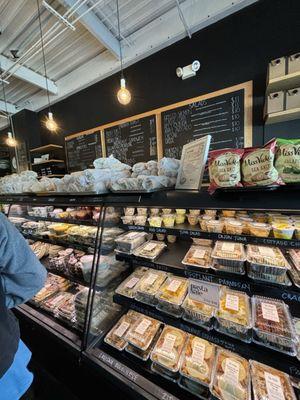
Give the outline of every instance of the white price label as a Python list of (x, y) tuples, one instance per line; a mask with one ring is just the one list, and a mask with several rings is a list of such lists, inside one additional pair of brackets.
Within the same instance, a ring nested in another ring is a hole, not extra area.
[(151, 321), (148, 319), (144, 318), (138, 325), (135, 330), (135, 332), (139, 334), (140, 335), (144, 335), (144, 334), (148, 328), (151, 324)]
[(269, 399), (276, 400), (285, 400), (285, 398), (283, 388), (279, 377), (270, 373), (266, 372), (264, 372), (265, 379), (268, 396)]
[(143, 250), (148, 251), (152, 251), (156, 246), (156, 244), (154, 243), (150, 243), (146, 244)]
[(118, 328), (114, 331), (114, 335), (116, 335), (118, 337), (122, 337), (129, 327), (130, 325), (129, 323), (124, 321), (124, 322), (121, 323)]
[(126, 239), (130, 239), (130, 240), (135, 238), (139, 236), (139, 233), (137, 232), (131, 232), (126, 235)]
[(235, 250), (235, 245), (234, 243), (226, 242), (222, 244), (222, 246), (221, 250), (223, 251), (230, 252), (234, 252)]
[(203, 343), (196, 343), (193, 347), (192, 354), (191, 359), (192, 357), (192, 361), (198, 364), (202, 365), (204, 361), (205, 351), (205, 344)]
[(273, 249), (269, 247), (259, 247), (258, 249), (260, 254), (263, 256), (270, 257), (276, 257), (276, 256)]
[(219, 303), (219, 295), (220, 285), (214, 283), (210, 283), (198, 280), (189, 279), (189, 288), (188, 290), (189, 296), (192, 300), (207, 304), (213, 307), (218, 307)]
[(139, 282), (140, 278), (134, 277), (132, 277), (125, 285), (125, 287), (131, 289)]
[(225, 368), (224, 373), (226, 377), (229, 381), (235, 384), (238, 384), (239, 382), (240, 363), (232, 359), (228, 358), (226, 358), (225, 363)]
[(198, 249), (194, 251), (193, 256), (194, 258), (203, 259), (205, 257), (206, 251), (202, 249)]
[(227, 294), (226, 293), (225, 304), (226, 309), (230, 309), (236, 311), (240, 310), (239, 309), (239, 297), (235, 295)]
[(144, 283), (145, 283), (146, 286), (150, 286), (153, 285), (156, 280), (157, 280), (158, 276), (156, 274), (152, 273), (150, 273), (147, 278), (146, 278)]
[(176, 338), (176, 336), (172, 334), (168, 333), (165, 337), (162, 345), (161, 350), (167, 353), (171, 353), (173, 350), (175, 344)]
[(182, 282), (179, 280), (173, 279), (175, 280), (172, 280), (169, 284), (167, 288), (168, 291), (175, 292), (178, 290)]
[(276, 305), (268, 303), (263, 303), (262, 301), (261, 305), (262, 309), (262, 315), (264, 319), (279, 323), (279, 317)]

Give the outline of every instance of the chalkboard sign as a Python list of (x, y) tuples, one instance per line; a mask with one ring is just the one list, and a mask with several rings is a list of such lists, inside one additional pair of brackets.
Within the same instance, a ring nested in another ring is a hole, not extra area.
[(69, 173), (86, 169), (93, 168), (93, 161), (97, 158), (102, 157), (101, 136), (99, 131), (97, 131), (92, 133), (79, 135), (73, 137), (67, 138), (65, 143), (66, 149), (66, 155), (68, 170)]
[(106, 150), (106, 156), (112, 155), (121, 161), (127, 164), (132, 165), (138, 162), (144, 162), (157, 158), (156, 120), (154, 115), (152, 115), (104, 129), (104, 133)]
[(162, 117), (163, 154), (168, 157), (180, 158), (183, 145), (192, 141), (200, 138), (208, 134), (212, 136), (210, 150), (226, 148), (240, 148), (245, 146), (245, 134), (246, 132), (244, 119), (245, 107), (245, 89), (240, 89), (204, 99), (205, 96), (198, 101), (163, 112)]

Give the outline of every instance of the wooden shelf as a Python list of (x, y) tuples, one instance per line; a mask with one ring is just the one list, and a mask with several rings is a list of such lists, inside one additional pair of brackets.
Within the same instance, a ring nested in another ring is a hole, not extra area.
[(30, 149), (30, 152), (41, 152), (58, 149), (63, 149), (63, 146), (59, 145), (52, 144), (48, 144), (48, 145), (43, 146), (32, 149)]
[(64, 160), (54, 159), (49, 159), (51, 160), (47, 160), (37, 163), (33, 163), (32, 166), (36, 166), (49, 163), (64, 163)]
[(300, 108), (294, 108), (296, 109), (292, 109), (274, 113), (270, 114), (269, 113), (266, 117), (265, 124), (268, 125), (281, 122), (293, 120), (300, 119)]
[(297, 72), (285, 75), (280, 77), (274, 78), (269, 81), (267, 85), (266, 93), (268, 94), (274, 92), (276, 92), (282, 90), (295, 88), (300, 86), (300, 71)]
[(62, 177), (65, 175), (63, 174), (52, 174), (48, 175), (38, 176), (39, 179), (44, 177), (51, 178), (58, 177)]

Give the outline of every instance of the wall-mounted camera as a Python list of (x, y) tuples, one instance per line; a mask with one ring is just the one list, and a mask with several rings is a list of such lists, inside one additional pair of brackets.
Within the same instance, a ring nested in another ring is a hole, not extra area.
[(197, 71), (199, 70), (201, 65), (200, 62), (201, 61), (195, 60), (193, 63), (187, 66), (183, 67), (177, 67), (176, 69), (176, 73), (179, 78), (182, 78), (182, 80), (195, 76)]

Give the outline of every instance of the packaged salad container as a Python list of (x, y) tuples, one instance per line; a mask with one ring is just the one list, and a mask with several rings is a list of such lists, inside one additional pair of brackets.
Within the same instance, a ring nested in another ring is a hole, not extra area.
[(212, 374), (213, 367), (215, 358), (215, 346), (207, 341), (193, 335), (189, 335), (184, 348), (181, 359), (180, 366), (180, 375), (193, 382), (197, 384), (200, 392), (205, 399), (209, 393), (209, 386), (211, 382)]
[(161, 375), (169, 379), (173, 379), (178, 377), (178, 373), (180, 366), (180, 361), (181, 357), (187, 338), (187, 334), (180, 330), (171, 326), (166, 325), (163, 330), (151, 354), (152, 366), (152, 370)]
[(237, 354), (224, 349), (219, 348), (217, 351), (216, 359), (214, 367), (211, 388), (211, 392), (218, 400), (251, 400), (251, 389), (249, 365), (248, 361)]
[(214, 307), (198, 301), (191, 299), (188, 293), (182, 305), (183, 312), (182, 319), (209, 330), (213, 328), (213, 318), (216, 311)]
[(217, 241), (213, 250), (212, 254), (212, 258), (216, 261), (212, 268), (218, 271), (224, 272), (228, 272), (238, 274), (245, 274), (245, 268), (244, 264), (246, 259), (246, 256), (243, 245), (239, 243)]
[(141, 268), (138, 268), (130, 275), (117, 287), (115, 291), (116, 293), (133, 299), (136, 294), (137, 288), (140, 281), (142, 277), (148, 270), (148, 269), (144, 267), (139, 267)]
[(156, 334), (160, 327), (161, 323), (154, 319), (147, 316), (141, 314), (126, 333), (125, 340), (130, 344), (134, 346), (143, 351), (147, 350), (154, 338)]
[(296, 348), (297, 342), (296, 334), (294, 328), (288, 306), (282, 301), (260, 296), (252, 296), (252, 309), (253, 331), (253, 341), (256, 343), (289, 355), (294, 356), (297, 354)]
[(140, 281), (136, 291), (135, 300), (154, 306), (157, 302), (156, 295), (161, 286), (164, 282), (168, 276), (168, 275), (165, 271), (148, 270), (143, 276)]
[(296, 398), (289, 376), (281, 371), (260, 363), (256, 361), (250, 360), (252, 383), (255, 400), (296, 400)]
[(181, 306), (185, 297), (187, 293), (188, 285), (188, 280), (185, 278), (174, 276), (173, 275), (168, 277), (159, 290), (156, 296), (157, 302), (156, 308), (159, 310), (178, 318), (180, 318), (182, 314)]
[(291, 261), (291, 268), (289, 272), (294, 284), (298, 287), (300, 288), (300, 249), (289, 249), (288, 251), (289, 257)]
[(147, 240), (147, 233), (145, 232), (137, 232), (133, 231), (131, 232), (127, 232), (119, 236), (115, 239), (116, 246), (116, 250), (129, 254), (131, 254), (134, 249), (138, 247), (142, 244)]
[(153, 261), (157, 259), (162, 252), (164, 251), (167, 246), (164, 242), (150, 240), (134, 250), (133, 253), (135, 256), (149, 259)]
[(147, 349), (148, 350), (141, 350), (138, 348), (128, 343), (126, 347), (125, 346), (125, 351), (138, 358), (142, 360), (142, 361), (146, 361), (148, 360), (153, 349), (161, 333), (162, 329), (162, 327), (160, 327), (152, 341)]
[(215, 313), (216, 320), (215, 329), (220, 332), (246, 342), (251, 342), (252, 334), (251, 327), (252, 329), (250, 302), (248, 295), (242, 292), (232, 290), (226, 287), (222, 287), (220, 291), (219, 308)]
[(205, 269), (209, 269), (213, 263), (211, 256), (212, 249), (210, 247), (204, 246), (191, 246), (191, 247), (186, 254), (183, 260), (182, 259), (182, 264), (189, 266), (197, 267)]

